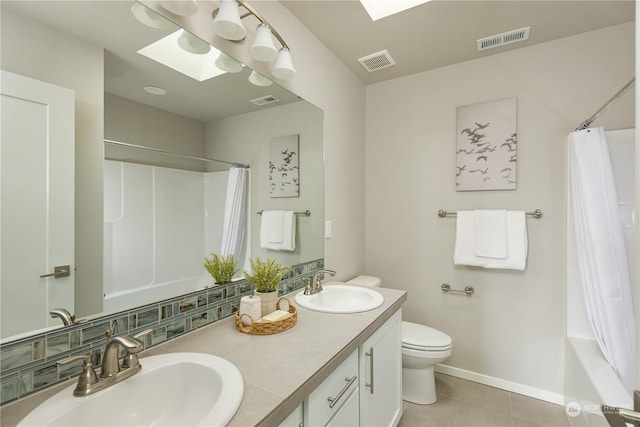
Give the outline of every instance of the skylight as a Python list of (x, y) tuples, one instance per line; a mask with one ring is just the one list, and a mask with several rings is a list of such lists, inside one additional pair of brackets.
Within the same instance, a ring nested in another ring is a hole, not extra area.
[(138, 53), (190, 77), (198, 81), (204, 81), (226, 73), (215, 66), (215, 62), (221, 52), (212, 46), (208, 54), (195, 54), (187, 52), (178, 46), (178, 40), (183, 30), (179, 30), (139, 50)]
[(360, 0), (360, 1), (370, 16), (373, 21), (375, 21), (417, 6), (429, 1), (431, 0)]

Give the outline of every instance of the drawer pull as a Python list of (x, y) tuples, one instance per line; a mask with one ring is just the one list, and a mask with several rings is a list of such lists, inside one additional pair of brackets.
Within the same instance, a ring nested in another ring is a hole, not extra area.
[(351, 378), (346, 377), (345, 380), (347, 383), (338, 394), (334, 397), (329, 397), (326, 399), (330, 402), (328, 407), (332, 408), (334, 407), (353, 383), (357, 378), (357, 376), (355, 375)]
[(370, 357), (370, 382), (364, 385), (370, 388), (370, 394), (374, 394), (374, 348), (372, 347), (371, 346), (369, 352), (365, 352), (365, 355)]

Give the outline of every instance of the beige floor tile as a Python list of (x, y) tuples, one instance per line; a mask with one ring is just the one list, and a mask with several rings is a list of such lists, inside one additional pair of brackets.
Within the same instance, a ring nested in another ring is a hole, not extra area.
[(498, 412), (485, 404), (489, 401), (486, 401), (482, 404), (476, 404), (460, 401), (460, 406), (455, 424), (456, 427), (513, 427), (513, 420), (510, 414), (506, 414)]
[(459, 400), (462, 394), (462, 388), (465, 380), (448, 375), (437, 373), (436, 372), (435, 377), (437, 396), (447, 396)]
[(570, 427), (566, 414), (564, 406), (554, 404), (514, 393), (511, 394), (512, 410), (513, 416), (523, 420), (528, 420), (536, 423), (540, 425), (545, 425), (551, 427)]
[(481, 406), (492, 412), (505, 416), (512, 417), (511, 410), (510, 392), (470, 381), (466, 381), (463, 383), (461, 399), (462, 406), (467, 405), (476, 405)]
[(403, 415), (398, 425), (400, 427), (454, 427), (456, 416), (459, 406), (459, 401), (446, 396), (439, 396), (438, 400), (435, 404), (429, 405), (420, 405), (405, 402)]

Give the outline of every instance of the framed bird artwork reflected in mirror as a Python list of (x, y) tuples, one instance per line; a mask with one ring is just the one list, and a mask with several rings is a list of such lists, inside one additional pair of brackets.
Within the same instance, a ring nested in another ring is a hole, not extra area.
[(516, 190), (517, 138), (517, 98), (510, 98), (502, 100), (493, 101), (458, 107), (457, 111), (456, 178), (456, 191), (503, 190)]
[(289, 135), (285, 136), (271, 138), (269, 142), (269, 164), (268, 169), (269, 193), (271, 198), (290, 197), (299, 197), (299, 135)]

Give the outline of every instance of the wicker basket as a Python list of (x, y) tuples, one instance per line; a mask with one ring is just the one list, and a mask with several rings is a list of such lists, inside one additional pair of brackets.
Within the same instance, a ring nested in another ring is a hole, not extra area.
[[(279, 311), (281, 301), (285, 300), (288, 305), (289, 316), (281, 320), (270, 322), (257, 322), (249, 315), (247, 313), (240, 315), (239, 311), (235, 312), (236, 322), (236, 328), (241, 332), (256, 335), (267, 335), (279, 333), (287, 330), (293, 327), (297, 322), (297, 310), (295, 306), (293, 306), (287, 298), (281, 297), (277, 302), (276, 307)], [(244, 325), (241, 318), (247, 316), (252, 322), (248, 325)]]

